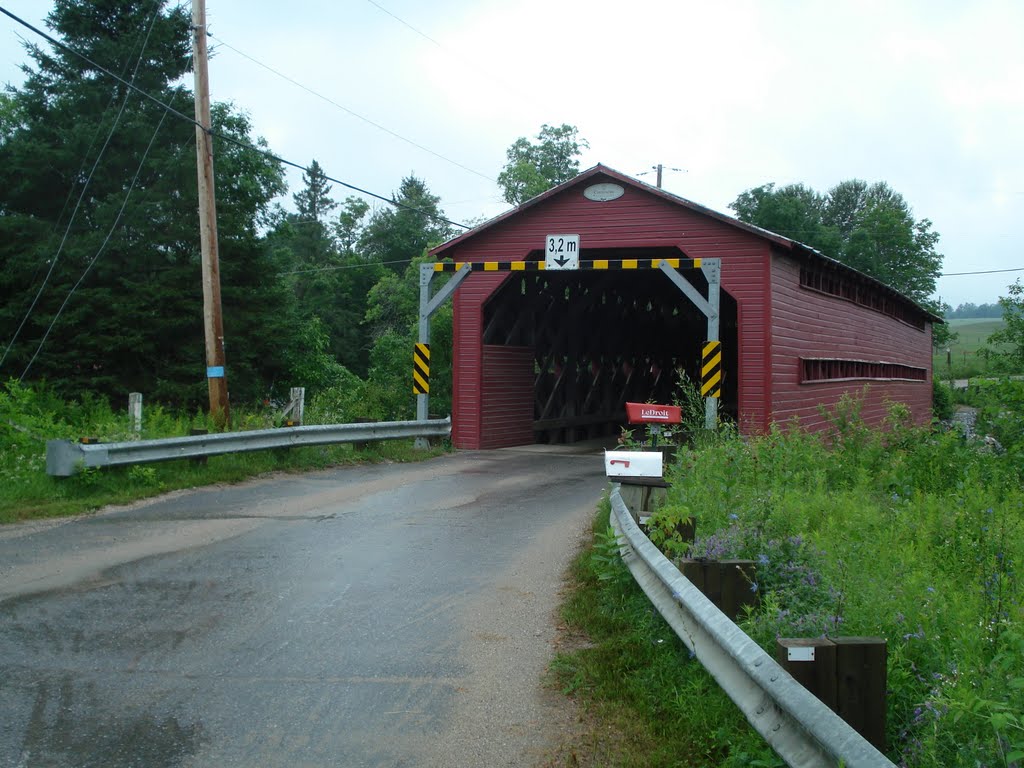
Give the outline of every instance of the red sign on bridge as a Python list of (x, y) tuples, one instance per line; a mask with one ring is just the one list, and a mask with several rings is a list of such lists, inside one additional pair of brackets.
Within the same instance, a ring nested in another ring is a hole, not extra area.
[(681, 408), (677, 406), (643, 403), (631, 403), (627, 402), (626, 407), (629, 424), (676, 424), (681, 422)]

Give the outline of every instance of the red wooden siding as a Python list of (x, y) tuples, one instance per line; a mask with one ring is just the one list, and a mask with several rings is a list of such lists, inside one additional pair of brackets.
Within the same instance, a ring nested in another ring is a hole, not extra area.
[[(700, 206), (643, 185), (601, 165), (472, 232), (435, 249), (435, 256), (460, 261), (515, 261), (541, 255), (546, 234), (579, 234), (583, 258), (601, 258), (601, 249), (628, 249), (642, 259), (645, 248), (677, 247), (690, 257), (722, 259), (722, 290), (736, 301), (737, 338), (736, 367), (725, 375), (735, 377), (725, 385), (737, 394), (740, 431), (747, 434), (764, 431), (772, 421), (785, 422), (797, 416), (809, 429), (824, 425), (817, 405), (833, 406), (845, 392), (860, 393), (869, 384), (863, 414), (871, 424), (884, 418), (888, 399), (908, 403), (918, 423), (928, 422), (931, 404), (931, 319), (925, 319), (923, 330), (859, 303), (800, 286), (800, 258), (847, 279), (859, 279), (793, 241), (742, 224)], [(511, 424), (502, 414), (485, 411), (485, 390), (498, 384), (487, 371), (490, 364), (505, 365), (504, 360), (484, 356), (482, 321), (484, 304), (508, 275), (474, 273), (455, 294), (453, 441), (459, 448), (479, 448), (504, 439), (510, 430), (525, 436), (525, 426)], [(925, 382), (877, 379), (801, 382), (802, 360), (832, 361), (813, 370), (882, 372), (884, 362), (925, 370)], [(872, 301), (897, 302), (899, 311), (915, 322), (927, 316), (878, 283), (867, 279), (862, 287)], [(621, 185), (625, 193), (614, 201), (596, 202), (583, 197), (585, 186), (608, 181)], [(693, 327), (694, 335), (704, 336), (704, 327)], [(650, 280), (666, 279), (651, 269)], [(861, 361), (859, 369), (846, 365), (846, 361)], [(502, 397), (515, 397), (502, 389)]]
[(533, 426), (534, 410), (534, 357), (533, 348), (485, 345), (483, 349), (483, 370), (481, 436), (480, 447), (487, 449), (532, 444), (534, 440)]
[[(579, 233), (584, 257), (590, 249), (678, 245), (690, 258), (722, 258), (722, 288), (736, 299), (743, 320), (739, 329), (739, 366), (737, 388), (745, 432), (764, 430), (768, 420), (770, 334), (768, 286), (770, 243), (756, 235), (626, 184), (623, 196), (613, 201), (595, 202), (584, 198), (582, 185), (567, 188), (535, 206), (527, 208), (446, 249), (443, 255), (457, 261), (520, 261), (544, 246), (544, 236), (553, 233)], [(455, 367), (453, 443), (460, 448), (479, 448), (487, 438), (481, 431), (480, 416), (482, 304), (506, 276), (474, 274), (460, 288), (455, 297), (454, 362)], [(596, 175), (587, 180), (589, 184), (618, 179)], [(667, 279), (652, 270), (651, 280)], [(693, 331), (703, 335), (703, 327)]]
[[(771, 290), (773, 295), (771, 372), (773, 392), (771, 418), (781, 424), (797, 416), (803, 426), (810, 429), (821, 428), (825, 423), (818, 410), (819, 403), (831, 408), (844, 393), (860, 394), (868, 387), (862, 414), (869, 424), (878, 424), (886, 416), (886, 401), (899, 401), (909, 405), (916, 421), (923, 424), (931, 419), (931, 324), (926, 322), (924, 331), (853, 302), (801, 287), (799, 261), (778, 251), (773, 260)], [(802, 358), (840, 359), (901, 364), (927, 370), (925, 381), (920, 382), (867, 379), (801, 383)]]
[(453, 349), (453, 417), (452, 436), (453, 444), (459, 448), (476, 449), (481, 447), (481, 406), (483, 348), (482, 341), (483, 303), (508, 275), (498, 275), (475, 273), (467, 278), (454, 294)]

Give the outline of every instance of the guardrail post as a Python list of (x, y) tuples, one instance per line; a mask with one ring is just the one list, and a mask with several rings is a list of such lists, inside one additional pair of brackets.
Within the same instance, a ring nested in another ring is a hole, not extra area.
[(836, 677), (836, 645), (828, 638), (776, 638), (776, 659), (788, 673), (834, 712), (837, 708)]
[(677, 566), (682, 574), (686, 578), (706, 596), (721, 612), (734, 621), (742, 614), (745, 606), (757, 604), (759, 597), (755, 588), (756, 580), (756, 563), (750, 560), (700, 560), (686, 559), (679, 562)]
[(744, 614), (744, 607), (749, 606), (756, 606), (759, 599), (756, 581), (756, 566), (754, 562), (749, 560), (721, 560), (719, 564), (721, 575), (721, 599), (720, 608), (726, 615), (735, 620)]
[[(202, 428), (190, 428), (190, 436), (204, 436), (209, 434), (208, 429)], [(190, 459), (191, 463), (198, 465), (207, 465), (207, 456), (197, 456)]]
[(885, 728), (886, 718), (887, 648), (885, 639), (874, 637), (840, 637), (832, 639), (836, 646), (837, 704), (836, 712), (866, 739), (880, 751), (884, 751), (886, 746)]
[(884, 751), (886, 744), (885, 732), (886, 712), (887, 656), (886, 640), (874, 637), (836, 637), (832, 638), (778, 638), (776, 648), (776, 657), (780, 664), (798, 681), (880, 751)]
[(142, 408), (143, 394), (136, 392), (131, 392), (129, 396), (128, 408), (132, 427), (132, 432), (136, 434), (140, 434), (142, 423)]
[(294, 426), (301, 426), (304, 422), (304, 403), (305, 387), (294, 387), (290, 389), (290, 403), (289, 408)]

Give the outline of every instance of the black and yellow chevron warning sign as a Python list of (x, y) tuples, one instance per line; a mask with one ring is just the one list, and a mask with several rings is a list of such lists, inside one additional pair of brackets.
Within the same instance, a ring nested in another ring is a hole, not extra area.
[(703, 347), (701, 373), (701, 393), (702, 397), (720, 398), (721, 394), (722, 368), (722, 350), (720, 341), (708, 341)]
[(413, 384), (413, 393), (417, 395), (424, 394), (429, 394), (429, 372), (430, 350), (429, 344), (416, 343), (414, 353)]

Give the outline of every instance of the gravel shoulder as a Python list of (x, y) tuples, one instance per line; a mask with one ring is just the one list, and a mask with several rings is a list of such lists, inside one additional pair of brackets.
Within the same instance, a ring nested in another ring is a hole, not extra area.
[(544, 686), (543, 679), (557, 648), (560, 598), (565, 581), (567, 563), (583, 544), (592, 522), (595, 507), (587, 505), (538, 533), (531, 547), (523, 553), (522, 559), (499, 575), (492, 590), (464, 611), (461, 656), (471, 670), (459, 694), (450, 729), (415, 764), (437, 767), (458, 765), (519, 766), (547, 764), (563, 744), (573, 741), (580, 728), (580, 716), (574, 701)]

